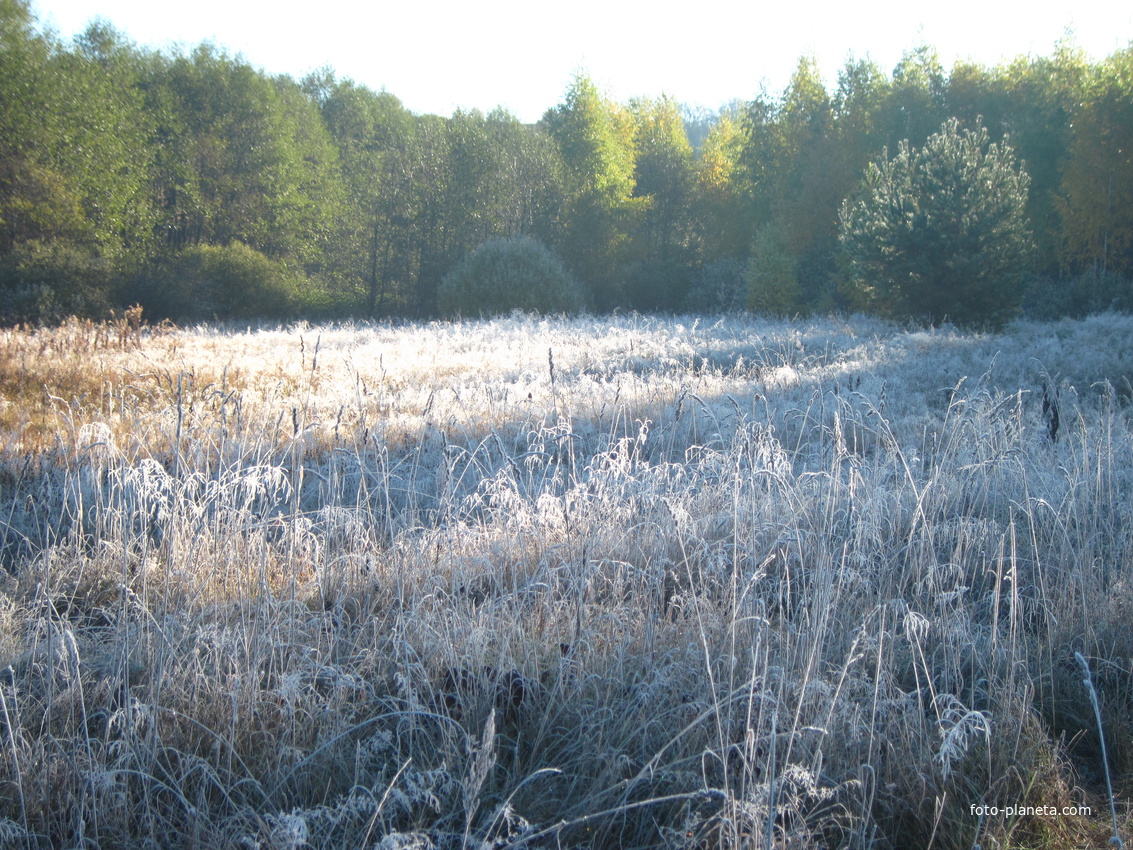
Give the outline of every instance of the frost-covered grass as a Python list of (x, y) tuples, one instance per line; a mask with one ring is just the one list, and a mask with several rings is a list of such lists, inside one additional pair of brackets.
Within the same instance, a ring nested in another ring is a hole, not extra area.
[[(55, 330), (0, 332), (0, 549), (5, 567), (0, 608), (0, 847), (932, 847), (1102, 846), (1113, 832), (1094, 705), (1076, 654), (1091, 668), (1122, 836), (1128, 841), (1133, 748), (1133, 425), (1133, 320), (1106, 314), (1075, 323), (1017, 324), (998, 336), (904, 329), (862, 318), (789, 324), (743, 319), (502, 320), (456, 324), (142, 331), (77, 323)], [(1005, 806), (1091, 806), (1093, 815), (1004, 814)], [(974, 816), (972, 806), (1000, 806), (1000, 815)]]

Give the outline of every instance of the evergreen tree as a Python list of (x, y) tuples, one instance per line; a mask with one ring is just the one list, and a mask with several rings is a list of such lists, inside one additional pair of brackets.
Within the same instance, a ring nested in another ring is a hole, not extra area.
[(1000, 326), (1017, 312), (1032, 253), (1032, 242), (1026, 212), (1028, 178), (1009, 147), (990, 143), (985, 127), (961, 131), (957, 120), (951, 119), (919, 149), (903, 141), (893, 159), (886, 155), (871, 167), (857, 195), (842, 206), (841, 241), (847, 259), (847, 285), (856, 303), (889, 315), (935, 322), (950, 320), (964, 326)]
[[(993, 68), (962, 61), (946, 73), (935, 50), (925, 44), (906, 53), (888, 76), (872, 62), (849, 60), (829, 93), (813, 58), (801, 58), (786, 89), (714, 113), (680, 108), (668, 97), (616, 104), (582, 74), (537, 126), (524, 125), (506, 112), (459, 111), (450, 118), (412, 115), (395, 97), (319, 71), (302, 81), (271, 76), (209, 44), (173, 54), (139, 49), (101, 20), (67, 46), (37, 25), (29, 0), (0, 0), (0, 311), (9, 319), (46, 319), (104, 312), (110, 298), (140, 298), (201, 258), (270, 283), (246, 287), (238, 311), (249, 316), (258, 292), (286, 292), (297, 309), (331, 306), (373, 314), (435, 315), (441, 279), (480, 244), (498, 237), (529, 236), (556, 249), (585, 287), (590, 306), (666, 310), (689, 304), (688, 292), (718, 291), (714, 304), (788, 312), (846, 306), (843, 296), (893, 315), (997, 324), (1014, 311), (1028, 256), (1025, 221), (1034, 227), (1036, 278), (1027, 307), (1046, 316), (1133, 303), (1133, 159), (1133, 47), (1093, 64), (1067, 39), (1048, 57), (1025, 57)], [(837, 294), (830, 285), (842, 270), (846, 287)]]

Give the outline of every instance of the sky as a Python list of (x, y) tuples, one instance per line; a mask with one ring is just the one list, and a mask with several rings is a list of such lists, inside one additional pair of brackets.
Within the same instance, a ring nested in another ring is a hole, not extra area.
[(776, 2), (691, 2), (663, 8), (657, 0), (580, 0), (556, 5), (545, 0), (363, 0), (359, 2), (266, 0), (32, 0), (40, 23), (67, 39), (82, 31), (93, 18), (102, 17), (139, 45), (166, 49), (209, 41), (269, 72), (299, 77), (324, 66), (373, 89), (390, 91), (414, 112), (450, 115), (456, 108), (490, 110), (500, 105), (528, 123), (561, 101), (574, 73), (586, 72), (614, 99), (668, 94), (683, 103), (711, 108), (784, 88), (801, 55), (813, 55), (831, 85), (848, 57), (870, 58), (889, 73), (906, 51), (925, 43), (937, 49), (946, 68), (961, 59), (992, 65), (1019, 55), (1048, 55), (1066, 34), (1095, 61), (1133, 42), (1133, 3), (1110, 0), (1076, 0), (1072, 3), (973, 0), (927, 3), (912, 0)]

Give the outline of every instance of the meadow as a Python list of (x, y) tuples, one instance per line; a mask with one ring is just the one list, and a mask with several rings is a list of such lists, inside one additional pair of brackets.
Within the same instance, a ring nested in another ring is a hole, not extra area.
[(897, 326), (861, 316), (788, 323), (748, 318), (513, 318), (461, 323), (181, 329), (72, 321), (56, 329), (0, 330), (0, 845), (15, 848), (503, 848), (1102, 847), (1133, 829), (1133, 318), (1105, 314), (1045, 324), (1018, 321), (996, 335)]

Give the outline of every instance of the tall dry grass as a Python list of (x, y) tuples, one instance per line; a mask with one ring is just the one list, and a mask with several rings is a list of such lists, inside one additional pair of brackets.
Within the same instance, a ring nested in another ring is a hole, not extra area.
[[(906, 330), (860, 318), (797, 325), (743, 320), (506, 320), (462, 324), (167, 330), (80, 325), (0, 334), (0, 548), (7, 571), (0, 608), (0, 841), (14, 847), (1052, 847), (1102, 846), (1113, 833), (1097, 719), (1101, 715), (1120, 831), (1126, 838), (1133, 732), (1131, 330), (1129, 318), (1104, 316), (1050, 325), (1018, 324), (998, 337)], [(1090, 806), (1091, 814), (1006, 814), (1006, 806)], [(1083, 685), (1077, 653), (1090, 665), (1093, 693)]]

